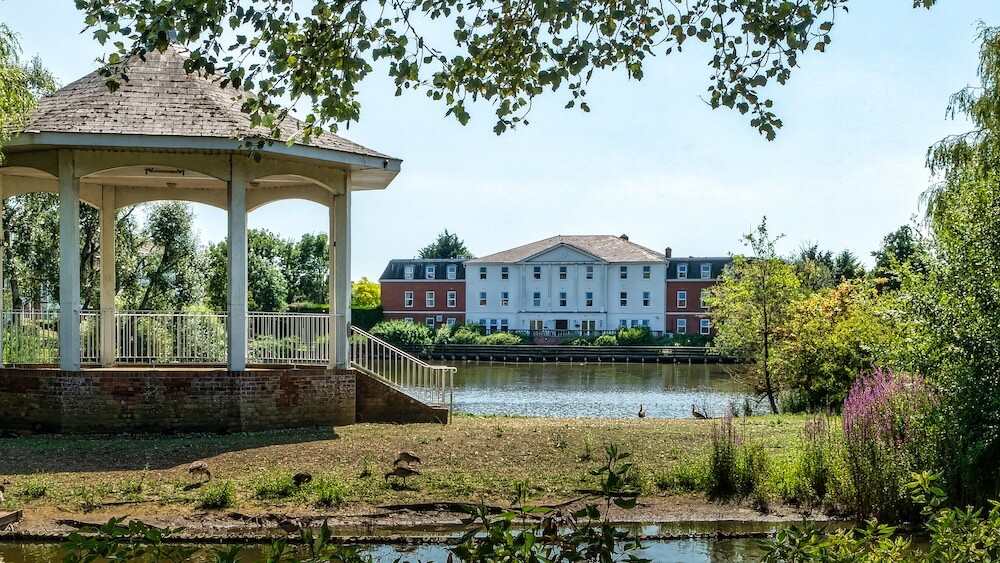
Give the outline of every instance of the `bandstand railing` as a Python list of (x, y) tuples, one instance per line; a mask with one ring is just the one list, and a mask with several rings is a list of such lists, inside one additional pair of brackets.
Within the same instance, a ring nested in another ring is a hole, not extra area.
[(360, 371), (377, 376), (422, 402), (451, 408), (453, 400), (454, 367), (432, 365), (378, 338), (359, 328), (351, 326), (349, 342), (351, 365)]

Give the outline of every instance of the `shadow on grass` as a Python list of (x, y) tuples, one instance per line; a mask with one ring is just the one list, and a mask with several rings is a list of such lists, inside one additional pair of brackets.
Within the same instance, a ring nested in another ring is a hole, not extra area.
[(27, 474), (39, 472), (78, 472), (159, 469), (165, 469), (230, 452), (273, 446), (336, 439), (336, 432), (328, 427), (229, 434), (182, 434), (170, 436), (147, 435), (81, 436), (57, 435), (38, 435), (15, 438), (0, 438), (0, 474)]

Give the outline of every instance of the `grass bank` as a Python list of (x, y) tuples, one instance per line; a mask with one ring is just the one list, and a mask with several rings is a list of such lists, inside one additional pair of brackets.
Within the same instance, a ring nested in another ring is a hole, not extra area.
[[(600, 481), (589, 472), (601, 464), (605, 443), (633, 453), (635, 465), (630, 482), (645, 495), (707, 494), (711, 486), (712, 420), (627, 420), (478, 417), (458, 416), (452, 425), (397, 425), (361, 424), (345, 427), (224, 435), (189, 435), (170, 437), (113, 436), (109, 437), (39, 436), (0, 439), (0, 480), (8, 479), (6, 508), (56, 507), (83, 512), (104, 506), (151, 503), (168, 508), (172, 506), (263, 510), (450, 501), (500, 503), (508, 501), (518, 482), (525, 481), (543, 500), (553, 502), (575, 497), (581, 489), (595, 489)], [(796, 465), (806, 416), (755, 416), (739, 423), (742, 434), (761, 446), (768, 460), (759, 500), (795, 500)], [(420, 476), (408, 480), (405, 487), (383, 479), (401, 449), (421, 456)], [(186, 470), (190, 461), (206, 460), (214, 476), (211, 482), (196, 488)], [(292, 483), (292, 475), (301, 471), (312, 473), (313, 481), (299, 488)]]

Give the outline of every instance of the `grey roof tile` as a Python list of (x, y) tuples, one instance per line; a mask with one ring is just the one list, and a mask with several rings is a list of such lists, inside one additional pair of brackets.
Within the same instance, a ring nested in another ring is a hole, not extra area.
[(566, 245), (590, 254), (608, 262), (661, 262), (665, 260), (665, 255), (629, 241), (619, 236), (609, 235), (558, 235), (497, 253), (467, 261), (466, 264), (485, 263), (513, 263), (520, 262), (559, 245)]

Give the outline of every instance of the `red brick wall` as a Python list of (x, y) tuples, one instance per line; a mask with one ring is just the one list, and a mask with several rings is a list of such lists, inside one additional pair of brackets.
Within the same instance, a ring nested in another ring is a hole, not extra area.
[(357, 377), (357, 398), (356, 409), (358, 422), (379, 422), (402, 423), (438, 422), (444, 424), (448, 423), (449, 417), (448, 408), (436, 408), (420, 402), (396, 390), (382, 382), (365, 374), (358, 372)]
[[(665, 331), (670, 332), (676, 332), (676, 319), (683, 318), (687, 320), (686, 334), (700, 334), (699, 320), (707, 317), (711, 310), (701, 308), (700, 298), (702, 290), (715, 286), (717, 282), (713, 281), (702, 281), (698, 279), (689, 279), (680, 281), (667, 281), (666, 286), (666, 302)], [(677, 291), (687, 291), (687, 307), (681, 308), (677, 306)]]
[[(414, 322), (423, 323), (426, 317), (433, 317), (442, 316), (442, 321), (435, 323), (439, 326), (445, 324), (447, 318), (455, 318), (457, 324), (463, 324), (465, 320), (465, 280), (440, 280), (436, 281), (414, 280), (403, 280), (399, 281), (381, 281), (381, 299), (383, 310), (383, 317), (387, 319), (401, 319), (412, 316)], [(435, 291), (435, 306), (431, 308), (426, 307), (426, 291)], [(449, 291), (456, 291), (456, 307), (447, 308), (447, 295)], [(412, 291), (414, 295), (413, 306), (409, 308), (405, 307), (405, 291)]]

